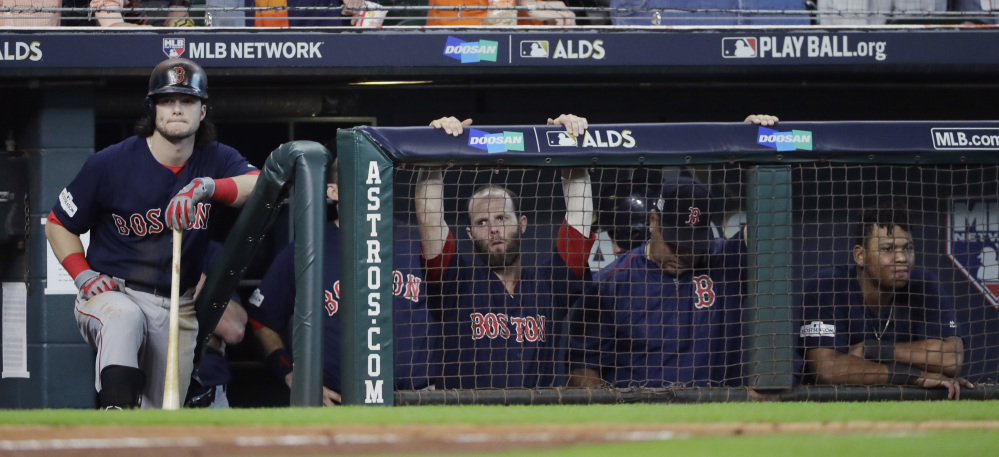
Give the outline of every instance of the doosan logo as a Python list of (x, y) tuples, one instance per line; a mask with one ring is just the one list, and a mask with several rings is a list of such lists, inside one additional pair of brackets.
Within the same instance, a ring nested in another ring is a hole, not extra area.
[(476, 129), (470, 129), (469, 146), (492, 153), (512, 151), (524, 151), (524, 138), (522, 133), (506, 131), (499, 133), (491, 133)]
[(491, 62), (496, 62), (498, 51), (498, 42), (485, 40), (469, 42), (453, 37), (448, 36), (443, 54), (462, 63), (474, 63), (486, 61)]
[(812, 150), (812, 131), (793, 130), (786, 132), (781, 132), (771, 129), (759, 126), (757, 143), (780, 151)]

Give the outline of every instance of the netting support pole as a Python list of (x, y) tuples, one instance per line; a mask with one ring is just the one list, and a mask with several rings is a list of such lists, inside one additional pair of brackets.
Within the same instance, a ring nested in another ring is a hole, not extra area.
[(393, 164), (381, 150), (363, 131), (356, 129), (339, 129), (337, 139), (338, 156), (340, 163), (339, 186), (341, 229), (341, 305), (338, 311), (341, 315), (341, 385), (342, 405), (394, 406), (393, 383), (394, 376), (392, 304), (393, 248)]
[(782, 390), (791, 388), (793, 380), (792, 292), (792, 183), (790, 166), (779, 165), (775, 166), (756, 166), (750, 171), (747, 185), (748, 273), (748, 294), (745, 304), (745, 335), (748, 335), (746, 350), (746, 385), (757, 390)]

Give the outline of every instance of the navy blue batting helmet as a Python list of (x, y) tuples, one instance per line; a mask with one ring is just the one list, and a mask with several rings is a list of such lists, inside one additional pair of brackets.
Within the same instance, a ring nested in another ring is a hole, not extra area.
[(147, 95), (147, 100), (156, 95), (174, 93), (193, 95), (205, 100), (209, 97), (207, 90), (207, 76), (201, 66), (191, 60), (180, 58), (164, 60), (154, 68), (149, 79), (149, 89)]
[(597, 220), (598, 226), (609, 234), (619, 247), (625, 250), (631, 250), (648, 240), (648, 224), (649, 212), (654, 202), (649, 195), (658, 195), (658, 190), (649, 190), (647, 186), (639, 185), (633, 185), (629, 184), (610, 187), (602, 193), (598, 203), (598, 215)]

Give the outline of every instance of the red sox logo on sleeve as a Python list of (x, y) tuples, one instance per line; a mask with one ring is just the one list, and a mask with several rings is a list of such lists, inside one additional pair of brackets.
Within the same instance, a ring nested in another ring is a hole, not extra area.
[[(161, 219), (162, 213), (162, 209), (158, 208), (148, 210), (145, 214), (134, 213), (126, 217), (112, 213), (112, 217), (120, 235), (125, 236), (133, 235), (138, 236), (143, 236), (155, 234), (163, 232), (165, 228), (165, 224)], [(194, 229), (206, 229), (211, 207), (211, 203), (198, 203), (196, 214), (195, 223), (189, 228)]]
[(694, 226), (698, 224), (700, 219), (700, 209), (696, 207), (689, 207), (689, 211), (688, 219), (686, 222), (687, 225)]
[[(546, 341), (546, 332), (545, 327), (546, 317), (541, 315), (521, 317), (511, 316), (501, 313), (471, 313), (472, 339), (477, 340), (487, 337), (491, 339), (499, 338), (508, 339), (515, 334), (517, 342), (529, 342)], [(514, 326), (512, 332), (509, 324)]]
[(713, 281), (709, 275), (700, 275), (693, 278), (693, 282), (695, 287), (695, 295), (696, 301), (694, 305), (696, 309), (703, 309), (711, 307), (715, 303), (716, 294), (713, 288)]

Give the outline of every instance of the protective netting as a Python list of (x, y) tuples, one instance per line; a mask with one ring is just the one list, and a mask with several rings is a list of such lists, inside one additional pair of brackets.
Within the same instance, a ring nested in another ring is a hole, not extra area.
[[(999, 171), (996, 166), (909, 166), (806, 163), (788, 167), (789, 193), (770, 192), (766, 170), (736, 165), (687, 168), (595, 167), (562, 180), (568, 170), (453, 166), (442, 170), (397, 165), (395, 180), (395, 263), (411, 270), (399, 272), (398, 292), (405, 294), (416, 276), (426, 300), (427, 324), (395, 315), (397, 373), (429, 373), (436, 389), (539, 389), (558, 387), (666, 388), (672, 392), (690, 387), (760, 387), (761, 379), (786, 376), (788, 387), (817, 383), (843, 385), (911, 385), (933, 388), (961, 377), (975, 383), (993, 383), (999, 366), (996, 303), (999, 298)], [(425, 355), (405, 353), (425, 346)]]
[[(194, 1), (187, 5), (166, 0), (104, 0), (91, 2), (82, 0), (3, 0), (0, 4), (0, 27), (80, 26), (110, 26), (124, 21), (137, 25), (176, 27), (272, 27), (358, 26), (369, 27), (393, 26), (544, 25), (689, 26), (725, 26), (798, 25), (853, 26), (860, 25), (960, 23), (991, 24), (996, 22), (996, 7), (993, 2), (972, 0), (945, 2), (930, 0), (792, 0), (770, 1), (733, 0), (705, 1), (677, 0), (581, 0), (522, 2), (500, 0), (459, 2), (440, 0), (423, 1), (403, 0), (352, 2), (347, 6), (309, 0), (216, 0)], [(544, 22), (557, 17), (559, 22)]]

